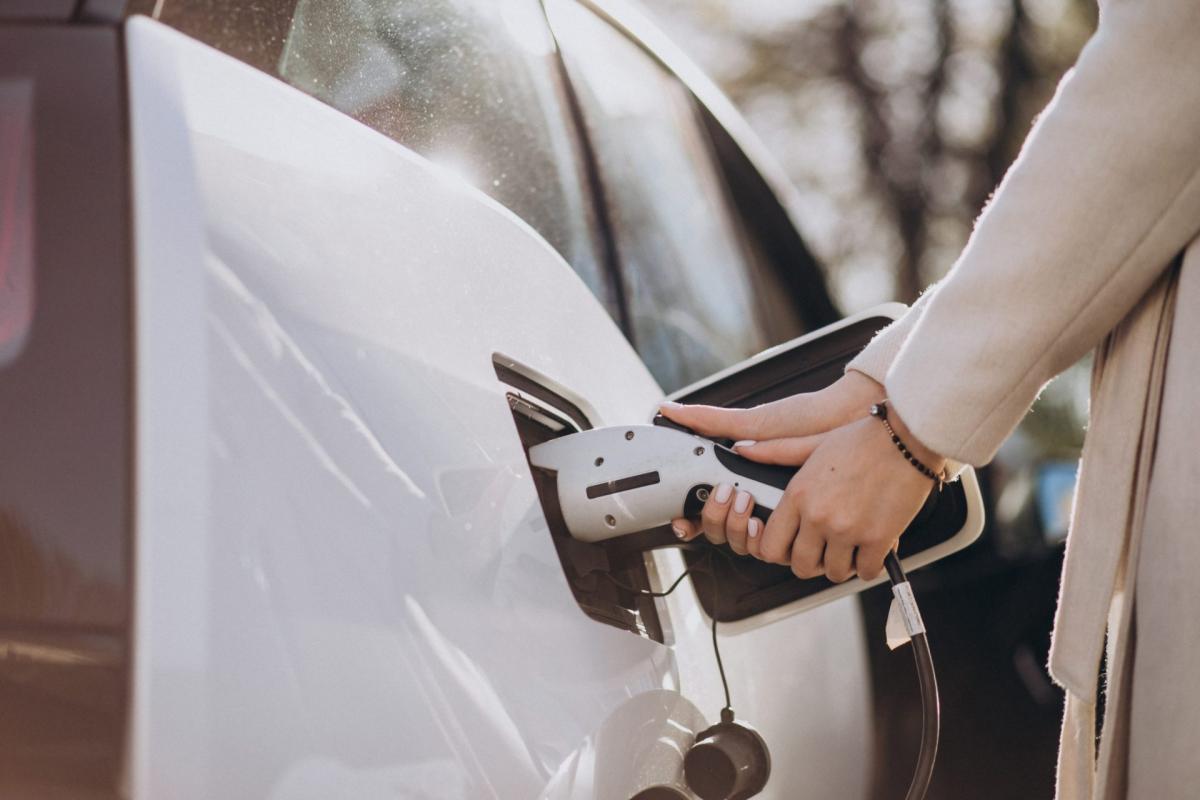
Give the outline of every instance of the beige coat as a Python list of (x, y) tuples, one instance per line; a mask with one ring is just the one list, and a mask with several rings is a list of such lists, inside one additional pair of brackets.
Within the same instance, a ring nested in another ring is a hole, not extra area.
[[(1057, 783), (1060, 800), (1200, 797), (1200, 413), (1200, 105), (1200, 3), (1196, 0), (1101, 0), (1100, 28), (1038, 122), (950, 274), (850, 365), (884, 382), (892, 403), (919, 440), (952, 458), (979, 466), (989, 461), (1049, 380), (1094, 347), (1097, 353), (1090, 421), (1081, 466), (1050, 661), (1051, 674), (1068, 692)], [(1099, 666), (1108, 633), (1107, 709), (1098, 761), (1094, 733)]]

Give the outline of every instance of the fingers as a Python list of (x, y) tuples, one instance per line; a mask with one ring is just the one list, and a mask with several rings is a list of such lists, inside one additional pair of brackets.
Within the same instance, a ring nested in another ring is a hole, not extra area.
[(750, 520), (750, 514), (754, 506), (753, 498), (747, 491), (737, 490), (734, 494), (725, 523), (725, 533), (730, 548), (739, 555), (747, 555), (748, 524)]
[(747, 527), (747, 550), (749, 554), (756, 555), (755, 551), (757, 544), (761, 539), (761, 535), (765, 527), (765, 523), (760, 519), (756, 517), (751, 517), (748, 522)]
[(853, 546), (838, 541), (827, 541), (824, 552), (824, 574), (835, 583), (841, 583), (854, 576), (854, 559), (855, 551)]
[(756, 462), (768, 464), (799, 465), (804, 463), (824, 438), (824, 433), (806, 436), (777, 438), (764, 441), (749, 441), (735, 443), (734, 449), (738, 454)]
[(802, 521), (790, 554), (790, 563), (793, 573), (799, 577), (805, 579), (817, 577), (825, 573), (824, 556), (827, 548), (824, 536), (810, 523), (806, 523)]
[(748, 552), (748, 544), (759, 537), (763, 529), (762, 521), (750, 516), (754, 508), (754, 498), (747, 492), (728, 487), (732, 496), (726, 497), (719, 485), (705, 504), (699, 524), (685, 518), (672, 519), (671, 526), (676, 536), (683, 541), (689, 541), (703, 534), (715, 543), (727, 542), (735, 553), (745, 556)]
[(704, 436), (720, 438), (752, 438), (759, 435), (758, 416), (753, 409), (732, 409), (701, 405), (684, 405), (672, 402), (666, 402), (660, 405), (660, 412), (668, 418), (683, 425)]
[(766, 562), (786, 565), (790, 563), (793, 544), (796, 534), (801, 523), (795, 496), (787, 491), (776, 509), (771, 514), (767, 521), (764, 531), (750, 546), (750, 552), (757, 557)]
[(693, 522), (685, 518), (678, 518), (671, 521), (671, 526), (677, 538), (684, 541), (689, 541), (699, 535), (700, 531)]
[(673, 402), (664, 402), (659, 406), (663, 415), (705, 436), (738, 440), (762, 440), (790, 436), (799, 436), (826, 431), (837, 426), (828, 420), (829, 412), (816, 393), (795, 395), (748, 409), (728, 408), (699, 405), (685, 405)]
[(702, 510), (700, 523), (705, 536), (715, 544), (722, 544), (727, 541), (726, 528), (726, 522), (733, 500), (733, 488), (730, 484), (722, 483), (715, 488), (710, 495)]
[(887, 555), (892, 549), (892, 544), (875, 544), (859, 547), (855, 556), (855, 569), (860, 578), (867, 580), (872, 580), (880, 575), (883, 571), (884, 567), (883, 563)]

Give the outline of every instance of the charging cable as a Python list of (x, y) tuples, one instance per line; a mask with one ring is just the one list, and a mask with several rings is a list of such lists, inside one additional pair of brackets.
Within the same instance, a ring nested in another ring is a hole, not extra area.
[(922, 732), (916, 768), (905, 800), (923, 800), (930, 784), (937, 752), (940, 732), (940, 705), (936, 675), (926, 632), (910, 585), (903, 569), (895, 553), (891, 551), (885, 559), (885, 567), (892, 583), (893, 593), (911, 642), (919, 680), (922, 703)]
[[(703, 560), (686, 569), (666, 590), (659, 592), (635, 588), (619, 580), (607, 572), (600, 573), (620, 588), (631, 593), (654, 598), (664, 598), (672, 594), (690, 574), (705, 572), (714, 582), (714, 591), (716, 591), (716, 575), (710, 570), (701, 569), (710, 566), (713, 552), (720, 552), (732, 560), (731, 556), (714, 548), (705, 551)], [(732, 712), (729, 687), (719, 647), (717, 632), (717, 620), (715, 612), (711, 618), (711, 631), (713, 650), (723, 689), (725, 701), (725, 706), (723, 710)]]
[[(885, 558), (885, 567), (892, 584), (893, 594), (913, 648), (922, 702), (922, 731), (916, 767), (905, 800), (923, 800), (929, 788), (936, 759), (940, 733), (940, 704), (935, 670), (925, 628), (909, 582), (896, 554), (892, 552)], [(663, 598), (673, 593), (690, 574), (704, 572), (716, 582), (716, 575), (710, 570), (713, 551), (727, 555), (732, 565), (733, 557), (715, 547), (707, 551), (703, 560), (686, 569), (664, 592), (633, 588), (606, 572), (602, 573), (613, 583), (626, 591), (648, 597)], [(733, 720), (729, 687), (718, 643), (716, 608), (711, 619), (712, 643), (725, 697), (725, 707), (722, 711), (722, 719)]]

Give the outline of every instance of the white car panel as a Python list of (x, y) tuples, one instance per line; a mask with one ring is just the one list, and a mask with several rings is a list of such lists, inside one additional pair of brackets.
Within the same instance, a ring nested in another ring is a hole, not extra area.
[[(619, 331), (570, 268), (526, 224), (398, 144), (273, 78), (140, 16), (127, 23), (134, 188), (137, 319), (137, 502), (135, 687), (129, 783), (135, 798), (273, 797), (622, 798), (678, 768), (681, 745), (635, 747), (632, 743), (673, 739), (714, 716), (722, 703), (703, 614), (687, 591), (664, 603), (676, 643), (668, 648), (585, 618), (571, 595), (543, 518), (491, 355), (501, 351), (579, 393), (606, 423), (644, 420), (662, 394)], [(777, 769), (765, 797), (863, 795), (869, 770), (868, 679), (857, 608), (843, 602), (729, 640), (724, 651), (738, 712), (765, 732)], [(655, 555), (661, 568), (678, 568), (678, 553)]]

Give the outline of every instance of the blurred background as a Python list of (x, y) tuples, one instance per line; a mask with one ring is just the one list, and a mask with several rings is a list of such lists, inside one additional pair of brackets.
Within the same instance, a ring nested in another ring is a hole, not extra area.
[[(910, 301), (949, 270), (965, 244), (974, 221), (1018, 151), (1033, 122), (1097, 25), (1096, 5), (1085, 0), (642, 0), (656, 21), (732, 99), (783, 167), (798, 191), (799, 224), (842, 311), (852, 313), (889, 300)], [(931, 798), (1052, 797), (1061, 699), (1045, 668), (1076, 465), (1086, 420), (1088, 368), (1085, 361), (1051, 385), (981, 479), (992, 515), (981, 544), (915, 576), (933, 641), (942, 689), (943, 740)], [(906, 787), (893, 780), (911, 768), (920, 713), (909, 653), (888, 653), (879, 636), (870, 641), (875, 671), (878, 763), (872, 796), (902, 799)], [(891, 597), (878, 591), (862, 598), (868, 631), (882, 629)]]
[(830, 288), (847, 314), (892, 299), (911, 302), (924, 287), (943, 276), (963, 247), (981, 207), (1017, 153), (1035, 115), (1048, 103), (1058, 82), (1096, 26), (1096, 6), (1092, 0), (733, 0), (642, 0), (656, 21), (728, 94), (785, 169), (799, 191), (801, 231), (829, 273)]

